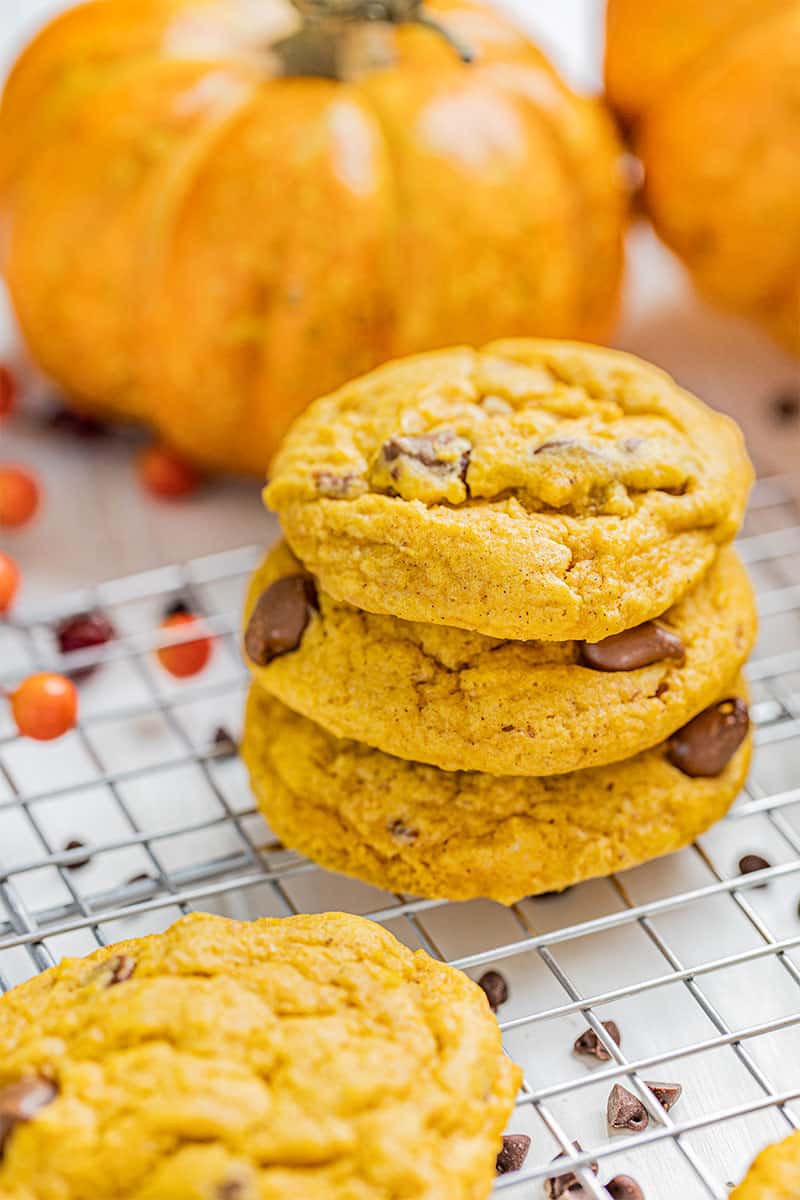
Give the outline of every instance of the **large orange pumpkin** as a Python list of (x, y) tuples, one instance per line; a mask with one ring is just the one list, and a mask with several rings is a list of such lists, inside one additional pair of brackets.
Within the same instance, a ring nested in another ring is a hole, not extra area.
[(33, 356), (85, 408), (145, 420), (186, 456), (210, 467), (261, 472), (290, 420), (311, 398), (391, 357), (430, 347), (528, 333), (600, 338), (613, 320), (620, 273), (623, 202), (617, 138), (600, 103), (573, 95), (539, 50), (488, 6), (467, 0), (335, 0), (95, 0), (61, 15), (32, 43), (11, 74), (0, 113), (0, 207), (5, 229), (4, 271)]
[(686, 262), (702, 290), (724, 306), (760, 320), (784, 345), (800, 354), (800, 0), (608, 0), (606, 74), (609, 97), (631, 129), (634, 145), (645, 166), (645, 203), (659, 232)]

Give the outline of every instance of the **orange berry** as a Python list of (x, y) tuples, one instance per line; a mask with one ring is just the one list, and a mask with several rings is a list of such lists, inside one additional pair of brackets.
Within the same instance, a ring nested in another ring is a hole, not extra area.
[(202, 622), (191, 613), (175, 613), (162, 621), (162, 628), (171, 631), (183, 630), (188, 633), (193, 625), (201, 635), (188, 641), (159, 648), (156, 653), (161, 666), (170, 674), (178, 678), (187, 678), (200, 672), (207, 664), (212, 652), (213, 639), (205, 632)]
[(1, 464), (0, 469), (0, 527), (18, 527), (24, 525), (35, 515), (40, 503), (40, 489), (36, 478), (24, 468), (11, 464)]
[(75, 725), (78, 712), (78, 695), (74, 684), (62, 675), (51, 673), (38, 673), (27, 678), (11, 696), (12, 713), (20, 734), (36, 740), (46, 741), (59, 738)]
[(177, 499), (191, 494), (200, 486), (201, 477), (194, 467), (183, 460), (167, 447), (155, 445), (143, 451), (138, 458), (138, 470), (140, 479), (144, 487), (152, 494), (163, 499)]
[(0, 420), (9, 415), (16, 407), (17, 393), (17, 387), (16, 378), (7, 364), (0, 363)]
[(20, 582), (20, 572), (15, 562), (5, 553), (0, 552), (0, 614), (8, 611), (14, 601)]

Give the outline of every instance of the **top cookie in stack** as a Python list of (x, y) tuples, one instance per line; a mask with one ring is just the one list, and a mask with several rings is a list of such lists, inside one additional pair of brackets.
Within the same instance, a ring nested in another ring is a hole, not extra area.
[[(476, 351), (460, 348), (393, 363), (315, 403), (295, 425), (275, 463), (266, 499), (281, 517), (289, 544), (274, 549), (253, 580), (247, 611), (246, 648), (256, 681), (245, 746), (256, 790), (277, 833), (321, 860), (384, 885), (434, 894), (496, 894), (558, 886), (671, 849), (699, 832), (730, 803), (747, 770), (746, 716), (739, 673), (755, 637), (755, 614), (750, 584), (729, 543), (742, 519), (753, 474), (738, 429), (656, 369), (621, 353), (576, 344), (510, 340)], [(519, 824), (512, 842), (528, 860), (508, 889), (509, 859), (488, 861), (480, 843), (506, 830), (511, 816)], [(549, 874), (539, 869), (547, 822), (558, 832), (558, 861)], [(638, 806), (626, 819), (653, 827), (644, 843), (624, 836), (627, 789)], [(458, 878), (430, 868), (444, 841)], [(279, 729), (296, 756), (290, 765), (275, 745)], [(577, 851), (591, 835), (597, 851), (585, 859)]]

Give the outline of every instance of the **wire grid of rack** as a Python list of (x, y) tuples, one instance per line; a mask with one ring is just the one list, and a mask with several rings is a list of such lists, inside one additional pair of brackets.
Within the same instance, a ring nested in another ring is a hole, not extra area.
[[(587, 1196), (606, 1197), (602, 1184), (620, 1171), (636, 1176), (648, 1197), (724, 1197), (758, 1148), (800, 1126), (800, 914), (800, 609), (800, 514), (788, 480), (759, 483), (740, 544), (759, 591), (763, 633), (750, 669), (758, 747), (750, 784), (728, 817), (690, 849), (607, 880), (590, 881), (559, 896), (527, 899), (509, 910), (487, 902), (453, 904), (393, 895), (323, 871), (282, 847), (254, 808), (242, 764), (214, 735), (220, 726), (237, 737), (247, 679), (237, 645), (242, 592), (261, 549), (246, 548), (96, 586), (0, 626), (0, 685), (9, 686), (30, 670), (98, 666), (82, 684), (81, 720), (76, 730), (54, 744), (33, 744), (17, 737), (5, 712), (0, 717), (0, 986), (5, 990), (68, 954), (84, 954), (100, 944), (164, 928), (181, 913), (200, 908), (242, 918), (341, 908), (384, 922), (397, 936), (478, 976), (492, 966), (510, 981), (510, 999), (499, 1012), (506, 1046), (527, 1076), (510, 1127), (531, 1134), (532, 1148), (522, 1172), (498, 1178), (496, 1191), (519, 1197), (540, 1194), (554, 1155), (564, 1154)], [(180, 684), (161, 671), (153, 652), (164, 640), (160, 619), (175, 598), (185, 599), (216, 635), (214, 657), (204, 674)], [(104, 648), (60, 658), (53, 632), (58, 619), (97, 606), (110, 616), (119, 636)], [(606, 1097), (615, 1081), (636, 1092), (650, 1112), (648, 1128), (611, 1138), (605, 1122)], [(611, 1056), (593, 1067), (570, 1053), (574, 1038), (589, 1024)], [(684, 1096), (668, 1114), (655, 1102), (646, 1081), (681, 1082)], [(736, 864), (745, 852), (761, 853), (770, 866), (743, 877)], [(622, 1031), (621, 1047), (612, 1042), (601, 1023), (613, 1017)]]

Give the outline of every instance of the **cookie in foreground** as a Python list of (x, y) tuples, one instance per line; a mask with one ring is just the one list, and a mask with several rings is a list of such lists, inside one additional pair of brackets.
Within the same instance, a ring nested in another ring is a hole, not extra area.
[(258, 804), (271, 828), (284, 844), (324, 866), (389, 890), (454, 900), (485, 897), (510, 905), (527, 895), (563, 889), (583, 880), (625, 869), (683, 847), (723, 816), (745, 782), (751, 750), (743, 680), (732, 681), (722, 697), (664, 744), (623, 762), (567, 774), (540, 778), (446, 771), (396, 758), (352, 741), (337, 739), (253, 685), (248, 703), (242, 751)]
[(768, 1147), (757, 1156), (741, 1184), (731, 1193), (730, 1200), (795, 1200), (800, 1194), (800, 1133), (794, 1133), (782, 1141)]
[(667, 374), (627, 354), (584, 344), (512, 339), (482, 349), (454, 349), (393, 362), (315, 402), (293, 426), (273, 464), (265, 501), (279, 514), (289, 545), (329, 595), (371, 612), (477, 631), (496, 638), (596, 641), (662, 615), (697, 583), (741, 524), (753, 475), (740, 431), (734, 423), (680, 388)]
[(155, 1200), (351, 1200), (386, 1200), (397, 1195), (422, 1200), (477, 1200), (490, 1194), (503, 1128), (512, 1108), (520, 1074), (502, 1052), (499, 1029), (481, 990), (461, 972), (407, 949), (381, 926), (352, 915), (324, 914), (240, 923), (204, 914), (185, 917), (164, 933), (107, 947), (84, 959), (70, 959), (11, 991), (0, 1002), (0, 1195), (18, 1200), (36, 1200), (40, 1197)]

